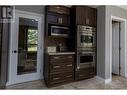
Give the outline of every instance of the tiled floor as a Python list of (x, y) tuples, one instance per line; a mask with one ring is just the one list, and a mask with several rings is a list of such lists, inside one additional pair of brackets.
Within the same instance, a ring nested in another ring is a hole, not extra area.
[[(89, 79), (76, 82), (71, 83), (64, 85), (59, 86), (51, 88), (49, 89), (127, 89), (127, 79), (125, 78), (124, 78), (117, 76), (113, 76), (113, 81), (111, 83), (105, 84), (95, 78), (93, 78)], [(35, 81), (24, 83), (18, 84), (10, 86), (9, 86), (5, 89), (48, 89), (45, 85), (43, 81), (41, 80), (37, 80), (39, 81)]]

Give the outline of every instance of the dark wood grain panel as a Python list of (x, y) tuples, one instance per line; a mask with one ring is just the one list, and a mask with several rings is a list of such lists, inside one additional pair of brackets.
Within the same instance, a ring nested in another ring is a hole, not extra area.
[(96, 26), (97, 21), (96, 20), (97, 16), (95, 15), (97, 15), (96, 10), (97, 12), (96, 8), (92, 8), (87, 6), (74, 6), (73, 9), (73, 11), (76, 11), (72, 13), (75, 13), (72, 15), (75, 15), (75, 18), (73, 19), (76, 19), (76, 25), (81, 25), (92, 26)]
[(55, 56), (50, 56), (50, 72), (52, 73), (56, 72), (60, 72), (69, 71), (74, 72), (74, 56), (72, 55), (53, 55)]
[(48, 87), (49, 87), (62, 84), (67, 82), (74, 81), (74, 55), (47, 55), (48, 57), (47, 65), (48, 67), (48, 72), (47, 81), (46, 83)]
[(74, 73), (72, 72), (62, 72), (64, 73), (51, 74), (50, 77), (50, 86), (55, 85), (56, 85), (68, 82), (74, 81)]
[(75, 72), (75, 80), (81, 80), (91, 78), (95, 76), (95, 67), (89, 67), (87, 68), (83, 68), (76, 71)]
[(58, 6), (53, 5), (55, 6), (51, 5), (53, 6), (48, 6), (47, 9), (50, 13), (51, 12), (62, 14), (70, 14), (70, 11), (68, 7), (57, 5)]

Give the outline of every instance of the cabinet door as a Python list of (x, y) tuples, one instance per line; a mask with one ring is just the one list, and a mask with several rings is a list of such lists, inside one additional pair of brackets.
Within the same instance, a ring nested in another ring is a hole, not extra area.
[(76, 7), (76, 24), (83, 25), (92, 26), (96, 26), (96, 9), (84, 6), (80, 6)]
[(86, 16), (87, 16), (85, 7), (81, 6), (77, 6), (79, 7), (76, 7), (76, 24), (81, 25), (86, 25)]
[(88, 8), (87, 16), (89, 23), (88, 21), (87, 25), (92, 26), (96, 26), (96, 9), (92, 8)]
[(56, 14), (48, 13), (47, 18), (47, 19), (49, 23), (54, 23), (52, 24), (58, 23), (58, 16)]
[(93, 25), (96, 26), (97, 26), (97, 9), (94, 9), (94, 20), (92, 21), (94, 21)]
[(62, 24), (65, 25), (69, 25), (70, 23), (70, 19), (68, 15), (63, 15), (61, 16)]
[(48, 23), (55, 24), (68, 25), (69, 25), (70, 22), (69, 17), (68, 15), (64, 15), (53, 13), (48, 13)]
[(89, 68), (83, 68), (85, 69), (81, 69), (75, 72), (75, 80), (80, 80), (84, 79), (89, 78), (90, 74), (89, 73)]
[(47, 8), (49, 12), (52, 12), (62, 14), (70, 14), (70, 9), (68, 7), (62, 6), (48, 6)]

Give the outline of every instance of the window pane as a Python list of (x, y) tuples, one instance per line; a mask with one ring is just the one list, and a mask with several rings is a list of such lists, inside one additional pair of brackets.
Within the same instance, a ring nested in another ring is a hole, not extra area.
[(38, 38), (38, 23), (37, 21), (33, 19), (25, 18), (20, 17), (19, 20), (19, 33), (18, 48), (18, 59), (17, 74), (19, 75), (24, 74), (33, 73), (37, 72), (37, 48), (38, 42), (37, 44)]
[(33, 29), (28, 29), (28, 44), (27, 42), (28, 46), (30, 44), (37, 44), (38, 37), (38, 33), (37, 30)]
[(28, 45), (28, 52), (37, 51), (37, 45)]

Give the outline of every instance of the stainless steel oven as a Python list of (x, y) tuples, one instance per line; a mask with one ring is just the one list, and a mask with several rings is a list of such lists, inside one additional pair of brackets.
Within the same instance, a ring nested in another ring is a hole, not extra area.
[(57, 26), (51, 26), (50, 30), (51, 32), (51, 36), (69, 36), (69, 30), (70, 32), (69, 27)]
[(95, 52), (88, 52), (78, 51), (77, 54), (77, 69), (86, 68), (93, 66), (95, 66)]
[(81, 49), (84, 48), (85, 49), (90, 48), (88, 49), (93, 48), (95, 47), (95, 41), (96, 43), (95, 39), (96, 35), (95, 34), (95, 28), (94, 27), (84, 26), (79, 25), (78, 27), (77, 25), (77, 44), (78, 46), (77, 47)]

